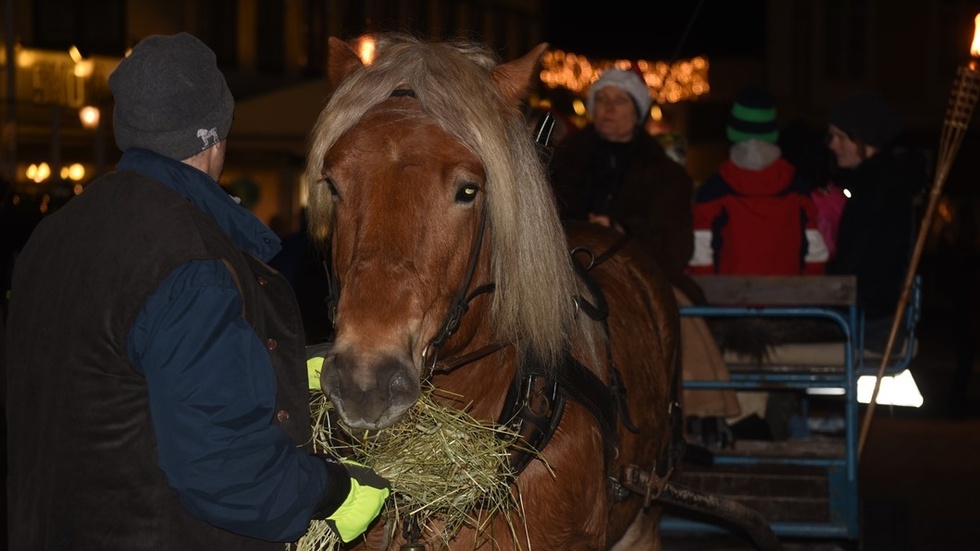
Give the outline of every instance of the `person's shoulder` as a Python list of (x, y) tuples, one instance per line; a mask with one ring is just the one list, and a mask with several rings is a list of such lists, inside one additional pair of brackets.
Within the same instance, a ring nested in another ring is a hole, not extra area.
[(811, 189), (810, 184), (803, 175), (802, 175), (797, 171), (795, 171), (789, 185), (786, 190), (786, 193), (803, 195), (808, 198), (811, 196)]
[(639, 162), (651, 167), (661, 174), (677, 180), (682, 180), (689, 183), (690, 177), (685, 166), (669, 156), (663, 144), (654, 136), (644, 131), (638, 134), (634, 141), (634, 147), (631, 156), (632, 162)]
[(931, 151), (920, 148), (899, 147), (892, 150), (892, 154), (896, 168), (907, 177), (907, 185), (917, 192), (929, 186), (933, 177), (933, 161)]
[(666, 155), (666, 150), (661, 142), (654, 136), (645, 131), (641, 130), (636, 136), (635, 141), (646, 154), (654, 155), (656, 159), (660, 160), (661, 158), (674, 161)]
[(570, 133), (563, 137), (555, 146), (556, 153), (562, 151), (580, 149), (590, 147), (596, 142), (596, 134), (593, 127), (590, 123), (588, 126)]
[(900, 192), (904, 194), (912, 194), (917, 193), (927, 188), (931, 177), (928, 159), (922, 153), (904, 149), (891, 149), (880, 152), (866, 160), (856, 170), (868, 180), (867, 184), (883, 193), (891, 193)]

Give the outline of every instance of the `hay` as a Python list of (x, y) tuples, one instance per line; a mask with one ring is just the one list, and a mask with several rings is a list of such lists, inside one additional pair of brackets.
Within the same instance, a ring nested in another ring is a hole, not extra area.
[[(388, 525), (392, 537), (404, 519), (412, 519), (424, 534), (434, 535), (447, 544), (464, 525), (481, 533), (497, 515), (503, 514), (513, 535), (512, 513), (520, 514), (519, 500), (511, 491), (510, 482), (515, 475), (509, 464), (509, 448), (518, 445), (519, 435), (505, 427), (488, 425), (470, 417), (466, 407), (449, 407), (436, 402), (434, 396), (458, 402), (458, 397), (430, 388), (423, 388), (422, 396), (398, 423), (382, 430), (355, 434), (332, 415), (332, 405), (321, 392), (315, 391), (311, 403), (313, 418), (313, 444), (316, 452), (351, 459), (370, 466), (392, 483), (394, 499), (389, 499), (381, 516), (398, 520)], [(333, 551), (341, 546), (339, 540), (322, 521), (313, 520), (307, 534), (298, 542), (297, 551)]]

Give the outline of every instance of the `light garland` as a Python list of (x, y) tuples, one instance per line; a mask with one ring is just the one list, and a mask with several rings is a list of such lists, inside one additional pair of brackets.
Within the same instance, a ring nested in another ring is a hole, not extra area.
[(540, 79), (544, 85), (550, 88), (565, 88), (576, 94), (584, 94), (592, 83), (596, 81), (603, 71), (611, 67), (629, 69), (634, 66), (641, 72), (645, 82), (650, 90), (651, 96), (657, 104), (674, 103), (695, 98), (709, 92), (710, 88), (708, 77), (709, 64), (707, 59), (700, 56), (670, 64), (664, 61), (590, 60), (584, 56), (560, 50), (550, 50), (543, 55)]

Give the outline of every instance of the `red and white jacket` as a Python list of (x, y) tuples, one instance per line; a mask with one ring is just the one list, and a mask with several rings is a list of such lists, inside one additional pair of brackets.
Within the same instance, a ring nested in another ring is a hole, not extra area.
[(823, 273), (829, 252), (818, 229), (816, 208), (803, 182), (795, 177), (795, 167), (777, 154), (776, 160), (757, 170), (740, 167), (731, 158), (722, 163), (718, 172), (698, 188), (693, 209), (695, 248), (689, 267), (692, 274), (762, 275), (798, 275)]

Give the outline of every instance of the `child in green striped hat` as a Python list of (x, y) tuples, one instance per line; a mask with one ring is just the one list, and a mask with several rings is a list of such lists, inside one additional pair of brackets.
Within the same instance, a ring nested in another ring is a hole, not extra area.
[(775, 144), (778, 140), (779, 134), (776, 124), (776, 111), (774, 98), (768, 91), (751, 86), (746, 86), (739, 90), (734, 101), (727, 129), (727, 136), (731, 142), (738, 143), (753, 139)]
[(816, 210), (805, 183), (797, 176), (795, 167), (783, 158), (778, 144), (775, 99), (766, 89), (745, 85), (736, 95), (727, 126), (727, 135), (732, 143), (729, 155), (716, 172), (696, 190), (694, 212), (695, 252), (689, 264), (692, 273), (699, 274), (752, 275), (797, 275), (822, 273), (828, 257), (826, 246), (816, 224)]

